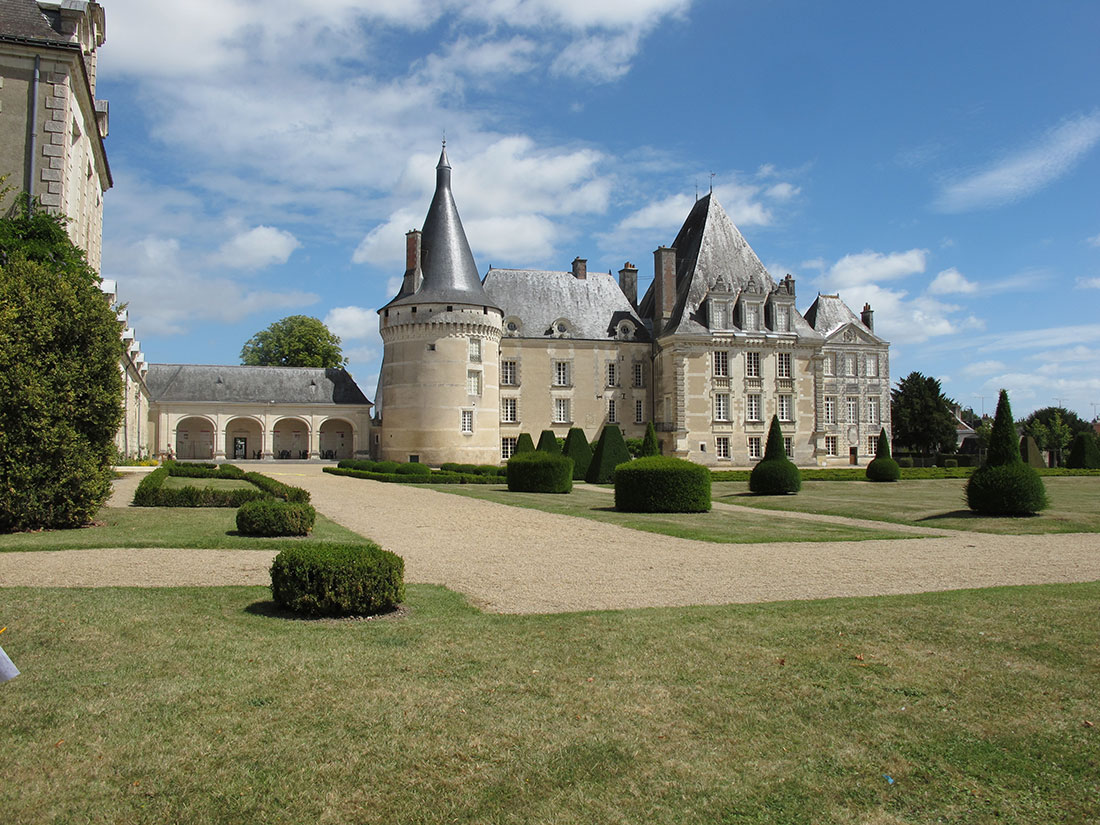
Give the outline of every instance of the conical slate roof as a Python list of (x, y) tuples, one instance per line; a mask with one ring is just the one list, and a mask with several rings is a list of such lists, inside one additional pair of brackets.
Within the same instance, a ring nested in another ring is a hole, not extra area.
[(388, 306), (428, 302), (495, 306), (485, 292), (451, 191), (451, 169), (444, 145), (437, 167), (436, 190), (423, 225), (421, 241), (421, 268), (424, 278), (419, 288), (414, 294), (396, 297)]
[(855, 314), (844, 302), (838, 294), (819, 294), (813, 303), (804, 314), (805, 320), (818, 332), (827, 338), (843, 327), (850, 324), (866, 334), (878, 340), (883, 340), (871, 330), (864, 325), (860, 317)]
[[(664, 332), (707, 332), (701, 319), (700, 308), (710, 291), (721, 283), (722, 289), (735, 295), (746, 290), (767, 295), (777, 287), (774, 280), (711, 192), (696, 202), (676, 237), (673, 246), (676, 250), (676, 303)], [(655, 297), (652, 284), (643, 299), (640, 308), (642, 317), (652, 317)]]

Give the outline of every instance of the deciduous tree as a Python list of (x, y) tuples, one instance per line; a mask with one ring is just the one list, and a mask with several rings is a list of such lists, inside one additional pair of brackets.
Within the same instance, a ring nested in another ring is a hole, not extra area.
[(253, 366), (280, 366), (330, 368), (344, 367), (346, 363), (340, 345), (340, 338), (333, 333), (318, 319), (302, 315), (294, 315), (273, 323), (266, 329), (253, 335), (245, 344), (241, 352), (241, 364)]

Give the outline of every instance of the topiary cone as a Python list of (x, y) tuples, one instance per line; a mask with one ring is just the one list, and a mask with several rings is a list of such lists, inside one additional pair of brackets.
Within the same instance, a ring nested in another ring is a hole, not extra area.
[(764, 457), (753, 469), (750, 475), (749, 486), (751, 492), (766, 495), (776, 495), (799, 492), (801, 486), (801, 474), (799, 470), (787, 456), (783, 443), (782, 431), (777, 416), (773, 416), (766, 444)]
[(653, 422), (649, 420), (641, 448), (641, 457), (647, 457), (660, 455), (660, 448)]
[(560, 455), (562, 451), (552, 430), (546, 429), (541, 432), (539, 441), (536, 449), (537, 451), (551, 454)]
[(532, 439), (529, 434), (524, 432), (518, 437), (516, 446), (514, 450), (513, 455), (530, 452), (535, 452), (535, 447)]
[(585, 480), (590, 483), (608, 483), (612, 481), (614, 469), (618, 464), (630, 461), (631, 457), (622, 436), (621, 431), (617, 425), (609, 424), (604, 427), (594, 452)]
[(569, 430), (561, 454), (573, 459), (574, 463), (573, 480), (584, 480), (592, 459), (592, 449), (588, 442), (583, 429), (574, 427)]
[(881, 430), (877, 445), (876, 456), (868, 465), (865, 472), (866, 478), (871, 481), (880, 482), (898, 481), (900, 475), (900, 467), (896, 461), (892, 459), (889, 441), (884, 426)]

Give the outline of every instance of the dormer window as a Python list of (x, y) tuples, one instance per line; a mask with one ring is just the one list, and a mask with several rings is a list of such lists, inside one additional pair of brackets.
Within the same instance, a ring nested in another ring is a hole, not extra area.
[(551, 326), (547, 331), (547, 334), (555, 338), (566, 338), (571, 337), (571, 325), (567, 319), (559, 318)]
[(789, 309), (785, 306), (776, 306), (774, 310), (775, 314), (774, 323), (775, 332), (785, 332), (789, 331)]
[(758, 307), (754, 304), (742, 304), (742, 313), (743, 319), (742, 328), (747, 331), (755, 331), (759, 329), (759, 316)]
[(517, 337), (522, 329), (522, 325), (519, 319), (514, 317), (510, 317), (504, 321), (504, 335), (507, 337)]
[(725, 302), (716, 301), (712, 298), (709, 302), (710, 310), (710, 328), (717, 330), (728, 329), (726, 307)]
[(635, 333), (635, 326), (630, 320), (623, 320), (618, 325), (616, 329), (616, 337), (620, 340), (632, 340)]

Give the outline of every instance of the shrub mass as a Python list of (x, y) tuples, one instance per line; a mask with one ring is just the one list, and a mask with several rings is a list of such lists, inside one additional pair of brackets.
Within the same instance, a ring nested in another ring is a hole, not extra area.
[(274, 601), (282, 608), (295, 612), (318, 616), (371, 615), (395, 609), (405, 598), (403, 559), (373, 543), (353, 544), (302, 544), (285, 549), (276, 556), (271, 567), (271, 588)]
[(1035, 468), (1024, 463), (1021, 456), (1007, 392), (1001, 390), (991, 434), (986, 464), (974, 471), (966, 486), (967, 504), (972, 511), (985, 515), (1029, 515), (1045, 508), (1048, 502), (1044, 485)]
[(865, 473), (867, 479), (874, 482), (893, 482), (898, 480), (900, 476), (900, 466), (891, 456), (889, 439), (886, 434), (885, 428), (882, 427), (878, 441), (876, 456), (867, 466)]
[(285, 536), (307, 536), (315, 523), (316, 513), (311, 505), (304, 503), (293, 503), (273, 498), (263, 498), (243, 503), (236, 513), (236, 523), (238, 531), (241, 535), (270, 537)]
[(773, 416), (767, 440), (764, 457), (752, 470), (749, 480), (749, 487), (751, 492), (762, 495), (779, 495), (798, 492), (801, 487), (801, 474), (798, 468), (787, 456), (784, 448), (781, 427), (777, 417)]
[(634, 460), (617, 468), (614, 473), (615, 505), (617, 510), (628, 512), (708, 512), (711, 508), (711, 474), (708, 468), (686, 460), (669, 457), (651, 456)]
[(568, 493), (572, 490), (573, 470), (573, 461), (565, 455), (534, 451), (513, 456), (507, 463), (507, 481), (509, 490), (515, 492)]
[(604, 427), (595, 449), (585, 478), (588, 483), (610, 483), (613, 479), (615, 468), (619, 465), (630, 461), (631, 457), (627, 448), (620, 429), (617, 425), (609, 424)]
[(562, 454), (574, 460), (573, 479), (583, 481), (586, 475), (592, 459), (592, 449), (588, 442), (583, 429), (574, 427), (569, 430), (563, 447)]
[(561, 454), (562, 450), (553, 431), (548, 429), (542, 431), (536, 448), (538, 451), (551, 454)]
[(1082, 431), (1075, 434), (1066, 462), (1067, 468), (1078, 469), (1100, 469), (1100, 446), (1096, 435), (1086, 431)]

